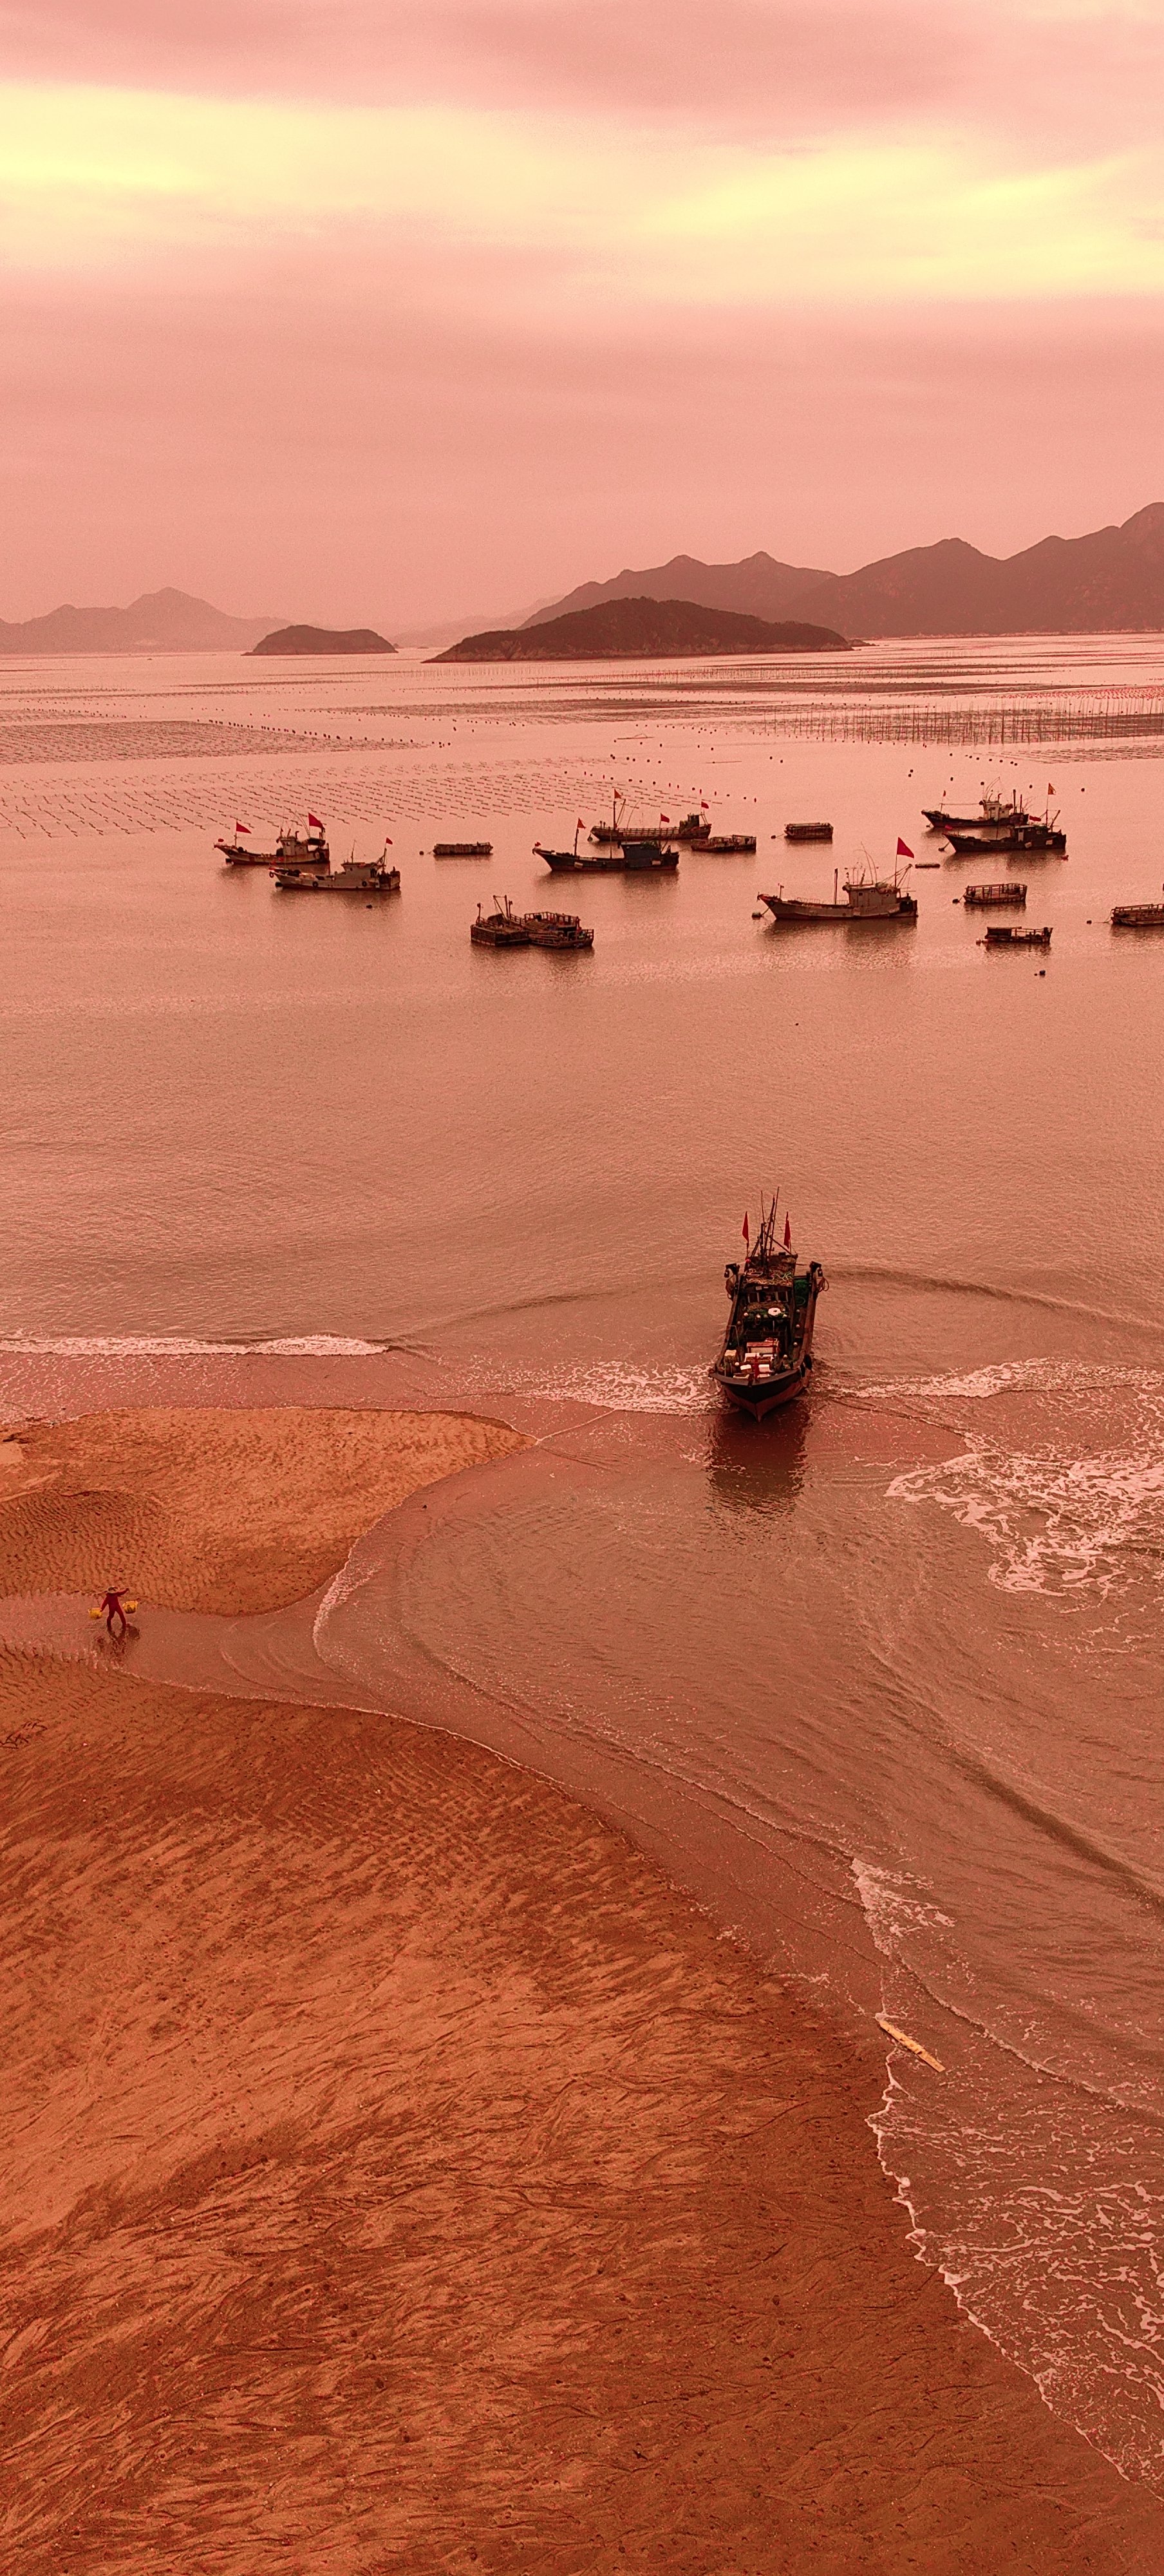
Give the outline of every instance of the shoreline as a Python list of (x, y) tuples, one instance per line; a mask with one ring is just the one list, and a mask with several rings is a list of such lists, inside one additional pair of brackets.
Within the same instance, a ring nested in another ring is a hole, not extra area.
[[(1159, 2563), (1164, 2511), (1060, 2421), (913, 2254), (869, 2130), (879, 2064), (716, 1930), (692, 1898), (565, 1791), (464, 1738), (365, 1710), (237, 1698), (0, 1650), (0, 1714), (16, 1869), (8, 1929), (27, 1944), (29, 1987), (8, 2042), (26, 2089), (10, 2117), (10, 2271), (24, 2317), (12, 2366), (26, 2465), (11, 2524), (30, 2566), (161, 2570), (192, 2539), (241, 2572), (257, 2545), (281, 2540), (298, 2568), (643, 2567), (836, 2568), (1147, 2570)], [(21, 1568), (95, 1579), (99, 1551), (139, 1536), (176, 1607), (227, 1606), (231, 1531), (245, 1503), (251, 1551), (233, 1578), (260, 1609), (344, 1536), (334, 1507), (291, 1548), (286, 1466), (303, 1493), (336, 1455), (326, 1416), (286, 1407), (240, 1445), (235, 1407), (207, 1416), (125, 1416), (31, 1433), (40, 1503), (18, 1515)], [(348, 1477), (346, 1519), (403, 1481), (383, 1415), (344, 1415), (348, 1442), (373, 1448), (375, 1474)], [(409, 1461), (416, 1493), (466, 1418), (444, 1414)], [(101, 1462), (137, 1515), (90, 1508)], [(501, 1458), (521, 1435), (478, 1423), (468, 1448)], [(0, 1546), (10, 1542), (20, 1477), (0, 1481)]]

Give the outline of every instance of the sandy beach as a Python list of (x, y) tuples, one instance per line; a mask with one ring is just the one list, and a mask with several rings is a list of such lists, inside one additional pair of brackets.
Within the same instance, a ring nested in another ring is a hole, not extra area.
[[(137, 1681), (129, 1669), (0, 1653), (6, 1844), (3, 2133), (7, 2552), (33, 2574), (289, 2568), (299, 2576), (637, 2567), (689, 2576), (775, 2576), (775, 2571), (1145, 2571), (1164, 2561), (1164, 2510), (1064, 2426), (914, 2257), (866, 2125), (885, 2081), (880, 2037), (863, 2056), (583, 1807), (486, 1752), (387, 1715), (235, 1700)], [(357, 1535), (420, 1486), (522, 1445), (505, 1425), (462, 1416), (274, 1409), (131, 1412), (17, 1427), (0, 1442), (0, 1590), (12, 1596), (127, 1583), (147, 1605), (246, 1613), (296, 1602), (338, 1569)]]

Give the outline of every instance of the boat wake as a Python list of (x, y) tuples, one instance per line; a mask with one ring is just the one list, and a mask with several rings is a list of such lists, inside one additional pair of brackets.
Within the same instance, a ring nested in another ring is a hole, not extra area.
[(99, 1359), (166, 1359), (190, 1357), (252, 1356), (362, 1357), (415, 1348), (408, 1343), (390, 1339), (378, 1341), (322, 1334), (293, 1337), (245, 1340), (211, 1340), (191, 1337), (109, 1336), (0, 1336), (0, 1356)]

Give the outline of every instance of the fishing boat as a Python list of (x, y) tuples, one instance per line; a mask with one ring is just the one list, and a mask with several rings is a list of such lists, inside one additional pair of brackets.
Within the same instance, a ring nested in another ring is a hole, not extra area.
[(229, 866), (250, 866), (271, 869), (281, 866), (294, 866), (327, 869), (330, 865), (329, 846), (322, 826), (310, 826), (306, 837), (286, 828), (279, 832), (274, 851), (256, 850), (243, 844), (236, 836), (247, 828), (236, 822), (234, 843), (221, 838), (214, 844)]
[(490, 841), (473, 841), (469, 842), (439, 842), (433, 845), (433, 859), (484, 858), (492, 856), (493, 846)]
[(594, 947), (594, 928), (582, 926), (577, 915), (559, 912), (539, 911), (521, 916), (531, 945), (563, 951), (589, 951)]
[(476, 920), (469, 926), (472, 944), (501, 948), (531, 945), (529, 928), (524, 917), (515, 915), (509, 897), (505, 895), (499, 903), (495, 900), (496, 908), (492, 914), (484, 915), (479, 903)]
[(805, 823), (787, 823), (784, 827), (784, 836), (787, 841), (796, 843), (813, 842), (831, 842), (833, 838), (833, 825), (829, 822), (807, 822)]
[(276, 866), (273, 872), (276, 890), (285, 891), (308, 891), (372, 897), (400, 893), (400, 871), (384, 857), (375, 861), (357, 861), (354, 855), (337, 870), (322, 870), (311, 865)]
[(834, 898), (831, 903), (784, 897), (782, 889), (775, 895), (760, 895), (758, 899), (768, 908), (776, 921), (787, 923), (805, 922), (848, 923), (890, 919), (917, 920), (917, 900), (905, 890), (902, 871), (897, 870), (891, 878), (881, 879), (871, 871), (857, 879), (845, 879), (843, 903), (838, 900), (838, 872), (834, 871)]
[(757, 847), (757, 835), (740, 834), (712, 835), (701, 845), (708, 854), (755, 854)]
[(534, 853), (554, 872), (623, 873), (674, 870), (678, 868), (678, 850), (664, 847), (660, 839), (635, 838), (602, 846), (593, 852), (579, 852), (577, 829), (573, 849), (569, 852), (549, 850), (540, 844), (534, 844)]
[(1014, 853), (1066, 856), (1066, 833), (1047, 818), (1034, 818), (986, 832), (965, 834), (951, 826), (946, 834), (956, 855), (963, 856)]
[(1164, 903), (1148, 903), (1116, 906), (1112, 910), (1110, 918), (1112, 927), (1139, 928), (1164, 928)]
[[(222, 855), (228, 867), (270, 867), (274, 862), (276, 853), (252, 849), (237, 839), (230, 841), (221, 836), (213, 845)], [(235, 828), (236, 835), (247, 827), (236, 823)]]
[(799, 1270), (791, 1241), (791, 1223), (786, 1219), (782, 1246), (775, 1240), (776, 1204), (773, 1200), (742, 1263), (727, 1263), (724, 1284), (731, 1303), (727, 1328), (711, 1374), (727, 1403), (758, 1421), (805, 1391), (810, 1381), (816, 1300), (826, 1284), (821, 1264), (814, 1261)]
[(1011, 925), (987, 925), (983, 944), (989, 948), (1013, 948), (1034, 947), (1049, 948), (1053, 932), (1048, 925), (1038, 929), (1018, 929)]
[(1027, 891), (1025, 882), (1008, 880), (995, 883), (968, 885), (964, 888), (963, 901), (967, 907), (990, 907), (1002, 905), (1025, 906)]
[(612, 807), (610, 823), (599, 821), (590, 827), (589, 840), (597, 845), (618, 843), (621, 839), (621, 825), (627, 802), (615, 791), (612, 796)]
[(940, 832), (983, 830), (1009, 824), (1022, 825), (1029, 819), (1028, 811), (1015, 794), (1006, 800), (995, 792), (982, 797), (978, 816), (957, 815), (942, 809), (922, 809), (925, 819), (932, 829)]
[(672, 825), (669, 818), (662, 815), (653, 823), (634, 824), (625, 821), (626, 801), (614, 795), (610, 822), (596, 822), (590, 829), (589, 840), (598, 846), (625, 846), (634, 842), (668, 841), (693, 846), (706, 845), (711, 835), (711, 827), (703, 812), (693, 810), (676, 825)]

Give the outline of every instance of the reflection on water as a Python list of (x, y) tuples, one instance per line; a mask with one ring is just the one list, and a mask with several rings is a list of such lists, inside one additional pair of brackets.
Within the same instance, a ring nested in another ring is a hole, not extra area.
[(761, 1426), (725, 1410), (711, 1417), (706, 1450), (708, 1488), (715, 1504), (734, 1514), (778, 1515), (792, 1512), (801, 1494), (804, 1482), (809, 1403), (800, 1399)]

